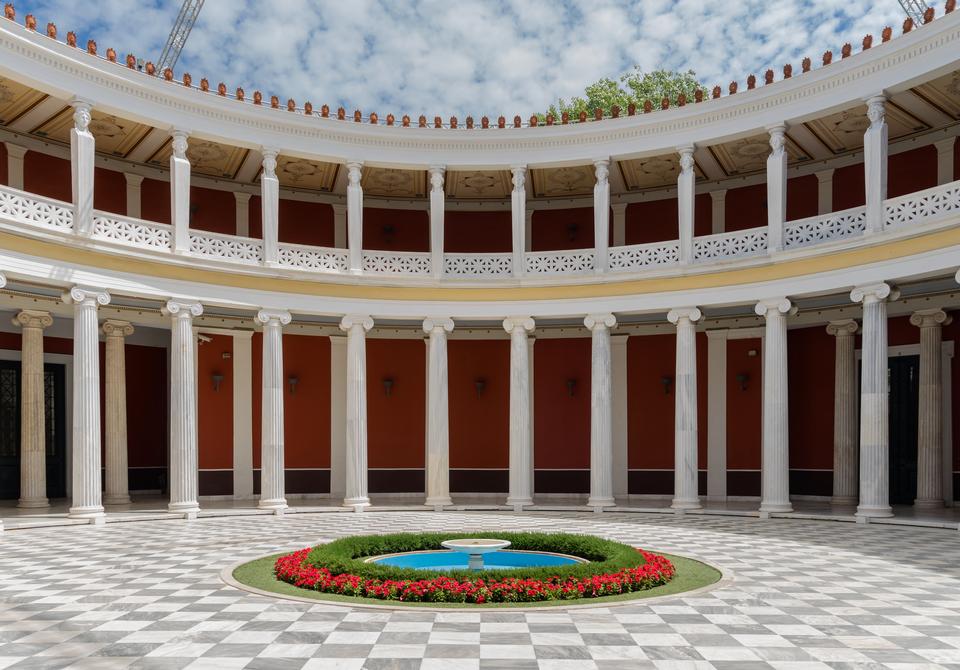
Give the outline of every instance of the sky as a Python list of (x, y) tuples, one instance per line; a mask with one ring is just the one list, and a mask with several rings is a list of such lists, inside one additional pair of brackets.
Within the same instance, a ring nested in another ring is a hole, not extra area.
[[(207, 0), (175, 70), (191, 72), (194, 83), (207, 76), (213, 89), (222, 80), (232, 92), (237, 86), (296, 101), (369, 112), (435, 116), (524, 116), (545, 110), (552, 101), (581, 94), (585, 86), (603, 77), (615, 78), (637, 66), (647, 69), (693, 70), (708, 87), (740, 81), (773, 67), (779, 80), (783, 63), (793, 63), (796, 72), (804, 55), (818, 64), (824, 50), (838, 51), (849, 40), (858, 52), (863, 35), (873, 33), (878, 44), (882, 27), (892, 25), (896, 36), (905, 16), (897, 0), (593, 0), (576, 2), (532, 0), (422, 0)], [(33, 12), (42, 31), (48, 20), (56, 23), (61, 36), (76, 30), (81, 45), (94, 38), (103, 54), (112, 45), (122, 58), (128, 53), (156, 62), (181, 5), (180, 0), (16, 0), (18, 19)], [(943, 1), (931, 2), (941, 15)]]

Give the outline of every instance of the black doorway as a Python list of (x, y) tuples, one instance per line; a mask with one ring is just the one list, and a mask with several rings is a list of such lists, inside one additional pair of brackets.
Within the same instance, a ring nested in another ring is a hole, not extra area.
[[(20, 417), (21, 361), (0, 361), (0, 499), (18, 499), (20, 494)], [(47, 497), (51, 499), (66, 497), (66, 475), (65, 366), (61, 364), (44, 364), (44, 375), (46, 439), (46, 475)]]
[(919, 355), (890, 357), (888, 365), (889, 411), (889, 465), (890, 503), (894, 505), (912, 505), (916, 497), (917, 487), (919, 376)]

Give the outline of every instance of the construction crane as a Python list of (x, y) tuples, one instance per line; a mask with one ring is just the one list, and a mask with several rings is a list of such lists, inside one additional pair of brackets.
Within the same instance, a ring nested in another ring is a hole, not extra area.
[(161, 54), (156, 70), (157, 75), (161, 75), (167, 68), (173, 69), (182, 51), (204, 3), (204, 0), (184, 0), (175, 23)]
[(912, 19), (915, 25), (921, 25), (923, 22), (923, 14), (928, 8), (927, 3), (923, 0), (899, 0), (899, 3), (908, 17)]

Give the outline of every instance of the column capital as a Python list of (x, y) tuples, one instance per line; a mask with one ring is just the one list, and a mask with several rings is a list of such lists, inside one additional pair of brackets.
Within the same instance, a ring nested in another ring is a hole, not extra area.
[(87, 132), (91, 118), (92, 107), (91, 103), (81, 98), (74, 97), (70, 103), (74, 110), (73, 117), (75, 129), (80, 132)]
[(691, 144), (676, 147), (680, 157), (679, 162), (681, 170), (681, 173), (686, 173), (692, 170), (694, 166), (694, 159), (695, 145)]
[(693, 322), (699, 321), (702, 317), (702, 311), (696, 307), (687, 307), (685, 308), (676, 308), (669, 311), (667, 315), (667, 318), (670, 323), (677, 324), (682, 320)]
[(6, 148), (8, 155), (14, 158), (22, 159), (28, 151), (28, 148), (20, 145), (5, 141), (4, 144)]
[(851, 293), (851, 300), (854, 302), (863, 302), (864, 304), (888, 300), (896, 300), (899, 296), (899, 290), (884, 282), (879, 283), (854, 287)]
[(101, 331), (108, 337), (120, 337), (120, 338), (132, 335), (134, 332), (134, 328), (128, 321), (109, 319), (104, 321), (101, 327)]
[(203, 312), (203, 307), (201, 303), (174, 299), (167, 301), (161, 311), (164, 315), (179, 318), (183, 318), (188, 319), (194, 317), (199, 317)]
[(869, 97), (865, 101), (867, 108), (867, 115), (872, 127), (882, 124), (885, 119), (885, 106), (887, 99), (883, 93)]
[(251, 199), (251, 194), (246, 192), (240, 191), (234, 191), (233, 193), (235, 200), (239, 203), (249, 203), (250, 197)]
[(276, 149), (261, 147), (262, 163), (263, 170), (262, 174), (262, 178), (276, 178), (276, 172), (278, 152)]
[(710, 191), (709, 194), (714, 202), (722, 202), (726, 199), (727, 189), (717, 189), (719, 190)]
[(859, 329), (858, 323), (852, 319), (846, 319), (842, 320), (838, 320), (830, 321), (826, 327), (826, 330), (828, 334), (838, 337), (846, 337), (853, 336)]
[(282, 326), (287, 325), (291, 322), (292, 317), (289, 311), (272, 309), (260, 309), (255, 317), (255, 321), (262, 325), (278, 325)]
[(139, 174), (131, 173), (124, 173), (125, 180), (127, 185), (132, 186), (140, 186), (144, 180), (144, 176)]
[(52, 325), (53, 321), (52, 317), (49, 312), (38, 310), (29, 310), (25, 309), (16, 314), (12, 321), (13, 325), (25, 328), (36, 328), (43, 329)]
[(784, 152), (786, 143), (786, 138), (785, 134), (787, 129), (786, 125), (781, 123), (767, 127), (769, 135), (769, 143), (772, 151), (772, 155), (779, 155)]
[(365, 333), (370, 330), (374, 325), (374, 321), (369, 315), (349, 314), (343, 317), (340, 323), (341, 330), (348, 331), (356, 327), (361, 327)]
[(820, 170), (814, 173), (819, 183), (832, 182), (834, 172), (834, 168), (830, 168), (828, 169)]
[(614, 214), (626, 213), (625, 212), (627, 208), (628, 203), (612, 203), (610, 206)]
[(515, 191), (521, 191), (525, 190), (525, 186), (527, 167), (524, 165), (511, 166), (512, 182)]
[[(956, 136), (938, 140), (933, 143), (938, 153), (939, 154), (948, 153), (952, 151), (956, 141)], [(7, 144), (8, 148), (11, 145)]]
[(609, 175), (609, 170), (610, 160), (606, 158), (601, 159), (595, 159), (593, 163), (595, 170), (595, 175), (597, 183), (606, 183)]
[(346, 165), (348, 170), (348, 180), (351, 185), (359, 185), (362, 173), (363, 163), (362, 161), (348, 161)]
[(943, 310), (938, 308), (919, 310), (910, 315), (910, 323), (915, 326), (922, 328), (947, 325), (952, 322), (952, 317)]
[(106, 291), (92, 288), (75, 286), (63, 293), (62, 298), (65, 303), (70, 304), (82, 304), (86, 306), (104, 306), (110, 303), (111, 295)]
[(173, 157), (181, 159), (186, 159), (186, 153), (188, 146), (189, 132), (175, 128), (170, 131), (173, 139), (172, 145)]
[(786, 314), (790, 313), (794, 306), (788, 298), (785, 297), (781, 298), (775, 298), (760, 300), (755, 306), (755, 313), (760, 316), (767, 316), (771, 314)]
[(424, 333), (433, 333), (452, 332), (454, 328), (454, 322), (451, 318), (445, 317), (429, 317), (423, 320), (422, 326)]
[(348, 208), (346, 204), (340, 203), (333, 203), (330, 205), (335, 215), (346, 215)]
[(535, 327), (535, 322), (531, 317), (519, 316), (514, 317), (508, 317), (504, 319), (503, 326), (506, 332), (512, 334), (515, 332), (521, 332), (525, 334), (533, 331)]
[(584, 323), (585, 327), (594, 332), (609, 329), (616, 326), (616, 318), (614, 314), (610, 313), (597, 313), (587, 315), (584, 319)]

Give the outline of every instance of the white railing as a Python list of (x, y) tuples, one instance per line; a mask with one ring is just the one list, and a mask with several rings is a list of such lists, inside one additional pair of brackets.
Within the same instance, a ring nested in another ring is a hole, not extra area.
[(767, 227), (760, 227), (694, 238), (693, 245), (693, 261), (697, 262), (754, 256), (765, 253), (767, 249)]
[(262, 242), (256, 239), (209, 232), (200, 232), (190, 231), (190, 253), (199, 256), (220, 260), (226, 260), (244, 263), (260, 263), (263, 257), (262, 252)]
[(658, 267), (672, 265), (679, 263), (679, 241), (673, 241), (614, 247), (609, 248), (608, 264), (610, 271), (633, 271), (651, 267)]
[(329, 273), (346, 273), (348, 269), (348, 250), (284, 243), (278, 244), (279, 261), (280, 265), (305, 270)]
[(921, 219), (928, 219), (948, 213), (960, 211), (960, 181), (955, 181), (950, 183), (886, 200), (884, 204), (884, 223), (886, 227), (896, 227), (911, 224)]
[(94, 211), (94, 238), (145, 249), (167, 251), (171, 248), (171, 234), (172, 229), (170, 225), (142, 220), (99, 211)]
[(866, 230), (866, 211), (864, 205), (842, 211), (786, 222), (784, 230), (784, 248), (788, 249), (809, 246), (833, 240), (846, 238), (861, 234)]
[(591, 249), (538, 252), (526, 252), (525, 257), (525, 273), (533, 275), (582, 274), (593, 272), (594, 268), (595, 251)]
[(431, 271), (431, 260), (430, 253), (414, 252), (363, 251), (362, 264), (363, 271), (378, 274), (413, 275), (429, 275)]
[(513, 268), (512, 253), (465, 253), (461, 254), (444, 254), (444, 275), (450, 277), (500, 277), (512, 275)]
[(25, 223), (69, 231), (73, 226), (73, 206), (69, 203), (47, 198), (4, 186), (0, 186), (0, 216), (10, 218)]

